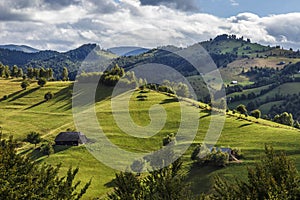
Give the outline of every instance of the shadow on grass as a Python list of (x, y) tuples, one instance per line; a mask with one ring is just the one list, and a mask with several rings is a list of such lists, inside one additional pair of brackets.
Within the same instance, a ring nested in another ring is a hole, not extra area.
[(211, 166), (200, 166), (199, 164), (195, 163), (193, 163), (191, 167), (187, 176), (187, 181), (192, 183), (191, 185), (191, 189), (193, 193), (198, 195), (204, 192), (204, 193), (210, 190), (211, 189), (212, 181), (212, 173), (213, 175), (215, 171), (220, 170), (223, 168)]
[(112, 188), (116, 186), (115, 182), (115, 178), (110, 181), (104, 184), (104, 186), (108, 188)]
[(33, 108), (42, 104), (46, 102), (48, 100), (44, 100), (31, 106), (25, 109), (26, 110)]
[(169, 99), (165, 99), (161, 102), (159, 103), (162, 104), (166, 104), (176, 102), (178, 102), (178, 99), (176, 98), (173, 98)]
[(16, 92), (15, 92), (11, 94), (8, 94), (6, 99), (5, 97), (4, 99), (4, 97), (0, 99), (0, 103), (1, 102), (10, 98), (15, 97), (13, 96), (17, 95), (23, 91), (25, 90), (21, 90)]
[[(15, 96), (10, 100), (8, 101), (10, 102), (14, 101), (25, 96), (30, 94), (38, 90), (39, 88), (40, 90), (40, 87), (36, 87), (29, 90), (26, 90), (26, 91), (22, 93), (17, 95), (18, 96), (13, 95)], [(16, 92), (18, 93), (22, 92), (20, 91)], [(22, 91), (24, 91), (23, 89)]]
[[(41, 151), (41, 147), (38, 147), (36, 148), (28, 154), (29, 158), (36, 161), (37, 163), (41, 163), (44, 159), (45, 158), (48, 156), (46, 155), (44, 155)], [(64, 151), (72, 147), (70, 146), (65, 146), (57, 145), (53, 145), (54, 153), (54, 154), (56, 153), (60, 153), (58, 152)], [(33, 149), (31, 147), (31, 149), (24, 153), (25, 154), (26, 154), (31, 150)], [(43, 159), (40, 158), (44, 157)]]
[(72, 108), (72, 98), (73, 84), (72, 84), (65, 88), (64, 88), (56, 93), (54, 95), (54, 100), (55, 100), (53, 104), (52, 105), (59, 102), (66, 101), (66, 103), (57, 108), (64, 111), (66, 111)]
[(240, 128), (252, 125), (252, 123), (246, 123), (248, 124), (243, 124), (238, 127)]

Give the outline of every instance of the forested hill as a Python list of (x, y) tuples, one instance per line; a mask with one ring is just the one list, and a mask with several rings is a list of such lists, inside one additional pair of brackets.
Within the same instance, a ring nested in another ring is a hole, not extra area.
[(37, 53), (28, 53), (21, 51), (12, 50), (6, 49), (0, 49), (0, 62), (5, 65), (11, 66), (16, 65), (26, 71), (27, 67), (40, 68), (40, 67), (47, 68), (52, 68), (55, 75), (61, 74), (63, 67), (67, 67), (69, 71), (71, 76), (75, 76), (76, 73), (82, 61), (89, 57), (91, 61), (95, 60), (103, 62), (98, 64), (107, 64), (108, 60), (115, 58), (117, 56), (108, 51), (102, 50), (98, 45), (94, 44), (85, 44), (76, 49), (62, 53), (55, 51), (50, 50), (35, 52)]

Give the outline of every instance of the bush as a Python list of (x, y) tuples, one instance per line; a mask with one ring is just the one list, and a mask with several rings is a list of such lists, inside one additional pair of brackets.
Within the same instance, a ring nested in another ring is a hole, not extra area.
[(44, 95), (44, 99), (47, 101), (51, 99), (53, 99), (54, 95), (52, 92), (48, 92)]
[(210, 153), (206, 155), (206, 156), (202, 158), (198, 157), (197, 160), (200, 165), (208, 165), (220, 167), (224, 167), (228, 164), (229, 160), (229, 154), (225, 152), (220, 151), (222, 150), (218, 150), (215, 148), (213, 148)]
[(201, 149), (201, 146), (202, 145), (198, 144), (192, 153), (191, 158), (193, 160), (197, 160), (199, 154)]
[(251, 116), (255, 117), (257, 119), (261, 117), (261, 113), (260, 110), (256, 109), (257, 110), (253, 110), (251, 113)]
[(45, 78), (40, 78), (38, 81), (38, 85), (42, 87), (46, 85), (47, 82)]
[(7, 100), (8, 99), (8, 95), (4, 95), (3, 98), (3, 100)]
[(26, 89), (30, 84), (27, 80), (23, 80), (25, 81), (22, 81), (21, 85), (22, 89), (26, 90)]
[(176, 138), (172, 132), (171, 134), (167, 134), (169, 135), (163, 138), (163, 146), (166, 146), (170, 144), (175, 145), (176, 143)]
[(45, 155), (47, 155), (49, 158), (50, 154), (53, 154), (54, 152), (54, 150), (52, 145), (49, 141), (48, 143), (42, 144), (41, 147), (40, 151)]

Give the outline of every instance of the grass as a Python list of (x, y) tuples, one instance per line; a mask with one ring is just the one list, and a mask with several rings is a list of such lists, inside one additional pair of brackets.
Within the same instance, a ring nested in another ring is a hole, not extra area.
[[(234, 108), (240, 104), (242, 104), (247, 105), (250, 101), (254, 101), (256, 100), (265, 102), (267, 98), (272, 98), (279, 94), (280, 95), (285, 95), (283, 96), (297, 94), (299, 93), (299, 89), (300, 83), (298, 82), (292, 82), (290, 83), (285, 83), (275, 88), (263, 95), (257, 97), (251, 100), (246, 99), (246, 100), (234, 102), (229, 104), (229, 107), (233, 109)], [(265, 86), (257, 88), (246, 90), (245, 90), (241, 93), (234, 93), (227, 96), (231, 97), (238, 94), (241, 95), (242, 93), (247, 95), (249, 93), (253, 92), (257, 94), (259, 94), (261, 90), (269, 88), (267, 87), (269, 86)], [(272, 105), (280, 105), (278, 104), (283, 102), (281, 101), (278, 101), (274, 102), (270, 102), (266, 104), (264, 104), (260, 107), (263, 111), (264, 113), (268, 113), (271, 108)]]
[[(298, 130), (268, 121), (248, 117), (244, 119), (239, 119), (239, 115), (230, 113), (226, 117), (226, 121), (217, 145), (225, 147), (236, 147), (241, 148), (244, 155), (243, 163), (229, 166), (225, 168), (195, 167), (190, 160), (190, 156), (196, 144), (202, 142), (210, 124), (211, 116), (207, 111), (197, 108), (186, 102), (183, 107), (189, 111), (193, 111), (198, 115), (194, 115), (199, 122), (197, 134), (191, 146), (183, 155), (184, 169), (188, 176), (188, 180), (192, 183), (192, 189), (195, 193), (208, 192), (214, 176), (218, 174), (233, 180), (233, 176), (246, 177), (246, 167), (251, 166), (259, 159), (264, 149), (264, 144), (272, 144), (276, 150), (284, 150), (296, 161), (296, 165), (300, 170), (300, 156), (299, 145), (300, 135)], [(1, 125), (5, 135), (13, 134), (16, 139), (21, 140), (31, 131), (40, 132), (45, 139), (52, 140), (60, 131), (64, 131), (68, 128), (75, 128), (71, 108), (71, 100), (72, 82), (49, 82), (45, 87), (37, 89), (34, 83), (24, 92), (14, 80), (0, 80), (0, 84), (3, 88), (2, 93), (10, 95), (8, 99), (0, 102)], [(110, 88), (102, 88), (95, 108), (97, 117), (102, 128), (111, 142), (123, 149), (132, 152), (147, 152), (154, 151), (160, 148), (162, 144), (162, 138), (169, 133), (176, 133), (181, 122), (179, 103), (173, 98), (160, 93), (149, 91), (142, 94), (147, 97), (142, 101), (137, 98), (140, 94), (138, 90), (133, 93), (129, 104), (130, 116), (135, 123), (140, 126), (146, 126), (150, 124), (149, 108), (154, 105), (160, 105), (165, 109), (167, 118), (163, 128), (151, 138), (137, 138), (118, 127), (112, 114), (111, 103), (109, 96)], [(20, 152), (27, 153), (39, 162), (44, 162), (55, 165), (62, 162), (61, 174), (65, 173), (70, 166), (79, 166), (78, 180), (84, 183), (92, 179), (92, 184), (83, 199), (92, 199), (96, 197), (104, 197), (106, 193), (112, 190), (114, 175), (117, 171), (96, 160), (84, 146), (72, 147), (55, 147), (56, 153), (49, 157), (43, 156), (36, 152), (33, 145), (24, 144)], [(49, 91), (55, 93), (54, 99), (42, 103), (44, 94)], [(116, 109), (118, 114), (128, 117), (122, 109)], [(120, 96), (119, 100), (123, 101), (126, 96)], [(192, 131), (187, 126), (186, 132)], [(189, 118), (184, 121), (187, 122), (194, 118)]]

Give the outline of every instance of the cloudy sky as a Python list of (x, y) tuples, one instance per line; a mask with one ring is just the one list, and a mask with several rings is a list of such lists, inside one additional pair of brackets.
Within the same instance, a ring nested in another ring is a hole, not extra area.
[(50, 49), (64, 51), (77, 47), (85, 43), (98, 43), (104, 48), (119, 46), (134, 46), (153, 47), (171, 44), (179, 46), (184, 46), (212, 38), (219, 34), (234, 34), (248, 38), (255, 42), (274, 45), (282, 45), (286, 48), (292, 47), (296, 49), (300, 48), (300, 0), (194, 0), (16, 0), (12, 1), (0, 0), (0, 44), (24, 44), (40, 49)]

